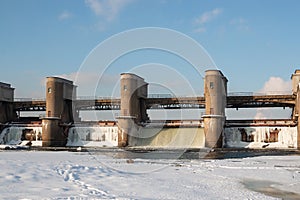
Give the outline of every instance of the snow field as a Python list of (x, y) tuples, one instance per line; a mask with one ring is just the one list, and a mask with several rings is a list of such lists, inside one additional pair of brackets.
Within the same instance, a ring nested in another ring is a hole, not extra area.
[[(251, 182), (257, 183), (268, 182), (270, 187), (280, 191), (289, 192), (300, 196), (300, 156), (282, 156), (258, 157), (239, 159), (213, 160), (192, 160), (158, 159), (154, 160), (144, 159), (119, 159), (102, 155), (78, 152), (1, 151), (0, 156), (0, 189), (1, 199), (277, 199), (249, 189), (244, 184)], [(261, 185), (262, 189), (267, 186)]]

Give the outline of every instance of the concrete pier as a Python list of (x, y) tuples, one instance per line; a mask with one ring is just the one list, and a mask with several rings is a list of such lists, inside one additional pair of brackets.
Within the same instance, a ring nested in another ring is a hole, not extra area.
[(118, 146), (127, 146), (130, 137), (135, 137), (138, 126), (141, 122), (145, 122), (149, 119), (147, 113), (145, 100), (147, 99), (148, 87), (148, 83), (145, 82), (144, 79), (134, 74), (128, 73), (122, 73), (120, 82), (121, 94), (121, 108), (120, 115), (118, 118), (119, 134), (118, 139), (119, 137)]
[(74, 118), (77, 117), (72, 114), (76, 114), (73, 110), (72, 101), (76, 95), (76, 86), (73, 85), (73, 82), (68, 80), (57, 77), (47, 77), (46, 90), (46, 117), (42, 120), (43, 144), (41, 144), (45, 147), (58, 146), (65, 146), (66, 142), (67, 136), (63, 128), (60, 124), (69, 123), (74, 122)]
[(292, 113), (293, 121), (294, 119), (297, 123), (297, 148), (300, 149), (300, 70), (295, 70), (294, 75), (293, 73), (291, 77), (292, 81), (292, 91), (294, 96), (295, 94), (296, 98), (295, 105), (293, 111), (293, 115)]
[(204, 89), (205, 97), (205, 115), (203, 116), (204, 122), (205, 146), (211, 148), (217, 148), (222, 147), (223, 139), (222, 139), (224, 132), (224, 126), (226, 117), (225, 116), (225, 111), (227, 95), (227, 82), (228, 82), (227, 78), (223, 75), (221, 71), (217, 70), (207, 70), (205, 73)]

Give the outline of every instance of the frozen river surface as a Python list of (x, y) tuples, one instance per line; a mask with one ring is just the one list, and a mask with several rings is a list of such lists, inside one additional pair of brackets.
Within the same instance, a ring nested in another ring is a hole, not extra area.
[(210, 160), (201, 159), (197, 160), (157, 159), (123, 159), (97, 154), (92, 154), (88, 152), (57, 152), (35, 151), (1, 151), (0, 156), (0, 189), (1, 199), (261, 199), (300, 199), (300, 156), (264, 156), (238, 159)]

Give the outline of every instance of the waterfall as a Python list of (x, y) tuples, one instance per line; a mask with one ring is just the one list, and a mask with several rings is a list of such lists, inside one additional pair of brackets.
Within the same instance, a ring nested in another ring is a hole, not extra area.
[(129, 144), (131, 146), (143, 146), (159, 148), (199, 148), (204, 147), (205, 139), (204, 132), (204, 128), (194, 127), (169, 128), (146, 127), (142, 127), (138, 135), (134, 137), (130, 137)]

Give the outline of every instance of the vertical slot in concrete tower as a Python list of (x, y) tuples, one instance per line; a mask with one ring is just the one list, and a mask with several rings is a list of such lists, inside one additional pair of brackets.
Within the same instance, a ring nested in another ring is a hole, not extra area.
[(145, 82), (144, 79), (134, 74), (128, 73), (122, 73), (120, 81), (121, 97), (121, 108), (120, 115), (118, 118), (119, 133), (118, 138), (118, 146), (127, 146), (128, 142), (131, 136), (135, 136), (136, 134), (137, 128), (140, 123), (149, 120), (146, 110), (146, 104), (145, 100), (148, 94), (148, 83)]
[[(0, 82), (0, 124), (4, 124), (11, 121), (15, 120), (17, 118), (16, 113), (15, 113), (13, 104), (14, 98), (14, 88), (12, 88), (10, 84)], [(3, 127), (0, 127), (0, 132), (2, 128)]]
[(218, 148), (222, 147), (223, 140), (224, 126), (226, 118), (225, 113), (225, 109), (227, 102), (226, 103), (227, 95), (227, 82), (228, 82), (227, 78), (223, 75), (221, 71), (217, 70), (207, 70), (205, 73), (204, 87), (205, 99), (205, 115), (203, 116), (204, 122), (205, 146), (211, 148)]
[(42, 140), (43, 138), (42, 146), (46, 147), (50, 147), (65, 146), (67, 138), (67, 136), (64, 131), (60, 124), (74, 122), (74, 118), (73, 113), (76, 114), (73, 110), (72, 102), (74, 98), (72, 97), (76, 97), (76, 86), (74, 86), (72, 81), (57, 77), (47, 77), (46, 88), (46, 117), (42, 121)]
[(294, 75), (293, 73), (291, 77), (292, 81), (292, 91), (294, 96), (295, 94), (296, 98), (295, 107), (294, 107), (292, 116), (293, 118), (297, 123), (297, 148), (300, 149), (300, 114), (300, 70), (295, 70)]

